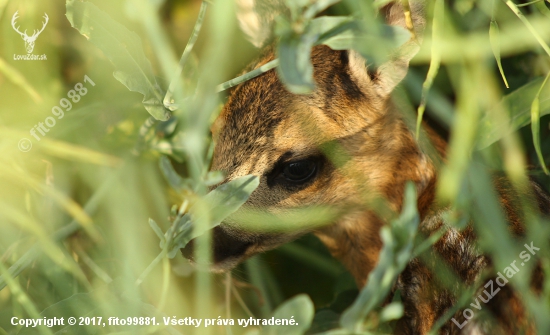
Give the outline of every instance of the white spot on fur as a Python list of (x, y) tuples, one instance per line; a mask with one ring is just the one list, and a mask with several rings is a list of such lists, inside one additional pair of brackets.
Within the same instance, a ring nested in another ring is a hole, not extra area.
[(458, 231), (456, 229), (452, 228), (450, 228), (447, 233), (446, 240), (446, 244), (455, 245), (460, 235)]

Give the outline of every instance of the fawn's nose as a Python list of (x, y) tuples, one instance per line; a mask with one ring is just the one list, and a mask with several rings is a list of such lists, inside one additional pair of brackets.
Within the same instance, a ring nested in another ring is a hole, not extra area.
[[(221, 227), (218, 226), (212, 229), (213, 260), (216, 265), (232, 259), (237, 259), (243, 256), (252, 244), (251, 242), (243, 241), (224, 231)], [(183, 256), (188, 259), (194, 261), (194, 245), (195, 239), (189, 242), (186, 247), (181, 249)]]

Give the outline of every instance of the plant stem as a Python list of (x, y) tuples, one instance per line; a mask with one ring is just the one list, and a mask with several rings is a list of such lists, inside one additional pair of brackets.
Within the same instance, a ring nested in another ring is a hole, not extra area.
[(161, 311), (163, 310), (167, 299), (170, 280), (170, 265), (169, 258), (165, 256), (162, 260), (163, 264), (163, 283), (161, 297), (157, 308)]
[(521, 4), (518, 4), (517, 7), (524, 7), (528, 6), (532, 4), (533, 4), (537, 3), (544, 0), (535, 0), (533, 1)]
[(542, 47), (549, 56), (550, 56), (550, 48), (534, 28), (529, 21), (523, 14), (516, 5), (510, 0), (503, 0), (506, 4), (523, 23), (532, 34)]
[(163, 101), (164, 106), (170, 110), (173, 111), (177, 109), (177, 105), (174, 105), (173, 96), (173, 92), (175, 91), (184, 67), (189, 57), (200, 32), (204, 19), (208, 5), (208, 1), (202, 1), (198, 17), (190, 37), (180, 59), (176, 73), (171, 82), (164, 98)]
[(164, 249), (148, 266), (139, 277), (136, 281), (135, 286), (139, 286), (147, 276), (152, 270), (166, 255), (166, 251)]
[(245, 74), (230, 80), (221, 84), (216, 87), (216, 92), (220, 92), (237, 85), (241, 83), (256, 77), (278, 66), (279, 64), (279, 59), (275, 59), (263, 65), (256, 69)]

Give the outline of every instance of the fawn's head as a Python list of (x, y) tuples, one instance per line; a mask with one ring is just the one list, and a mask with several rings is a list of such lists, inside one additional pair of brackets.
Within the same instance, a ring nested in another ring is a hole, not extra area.
[[(245, 175), (252, 174), (260, 177), (260, 183), (243, 208), (259, 210), (277, 215), (299, 207), (326, 206), (356, 208), (340, 216), (329, 225), (316, 231), (335, 256), (347, 256), (346, 264), (364, 263), (365, 272), (371, 269), (377, 258), (377, 252), (381, 246), (378, 232), (381, 222), (372, 212), (357, 210), (356, 206), (364, 201), (365, 194), (384, 196), (396, 210), (400, 209), (404, 182), (414, 180), (421, 191), (434, 177), (430, 163), (420, 151), (406, 125), (392, 105), (390, 97), (392, 91), (405, 75), (409, 61), (417, 50), (417, 42), (411, 41), (403, 46), (398, 55), (376, 69), (367, 68), (366, 62), (357, 52), (333, 50), (325, 46), (314, 46), (311, 57), (314, 69), (315, 91), (309, 95), (295, 95), (286, 90), (273, 69), (236, 87), (211, 130), (216, 143), (211, 170), (222, 170), (226, 176), (226, 182)], [(299, 225), (291, 232), (255, 232), (244, 230), (234, 223), (226, 222), (213, 230), (214, 269), (227, 270), (255, 253), (273, 248), (311, 230), (311, 227)], [(388, 24), (405, 26), (405, 15), (400, 4), (389, 4), (383, 12)], [(269, 51), (252, 67), (256, 68), (276, 58), (273, 51)], [(359, 246), (360, 250), (356, 257), (349, 258), (351, 245)], [(185, 256), (190, 256), (192, 249), (191, 244), (184, 251)], [(415, 23), (419, 29), (422, 25), (419, 18)], [(342, 238), (349, 241), (345, 247)], [(354, 273), (358, 278), (364, 274)]]

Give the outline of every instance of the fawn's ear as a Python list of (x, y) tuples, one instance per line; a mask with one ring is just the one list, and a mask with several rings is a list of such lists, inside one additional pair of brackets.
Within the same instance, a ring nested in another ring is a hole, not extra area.
[(272, 33), (275, 20), (278, 16), (288, 10), (283, 0), (236, 0), (237, 8), (237, 17), (241, 30), (246, 34), (249, 41), (258, 48), (261, 48), (267, 45), (273, 38)]
[[(358, 52), (354, 51), (349, 51), (350, 67), (352, 75), (363, 85), (367, 85), (374, 88), (380, 96), (388, 96), (407, 74), (409, 62), (416, 54), (419, 51), (425, 24), (424, 4), (422, 0), (404, 0), (402, 1), (394, 1), (381, 8), (380, 13), (386, 24), (395, 26), (399, 26), (408, 30), (411, 34), (411, 38), (391, 54), (386, 62), (380, 65), (375, 69), (367, 69), (366, 62)], [(410, 8), (405, 8), (402, 3), (408, 3)]]

